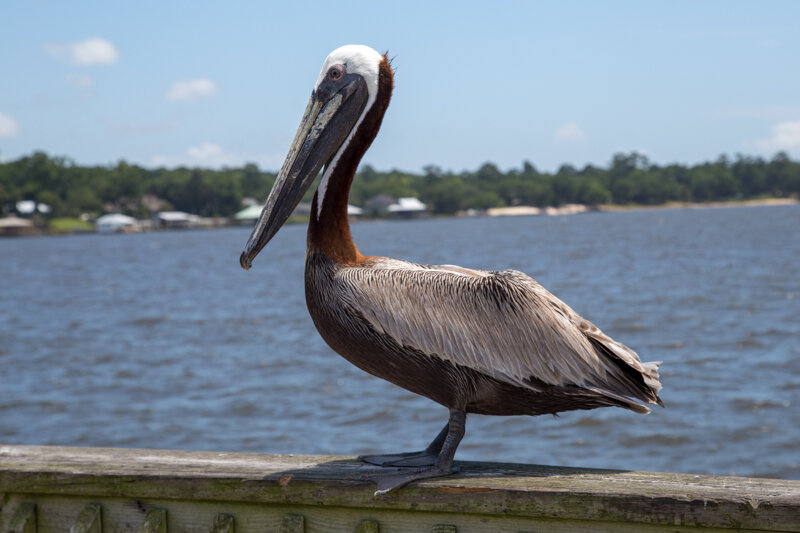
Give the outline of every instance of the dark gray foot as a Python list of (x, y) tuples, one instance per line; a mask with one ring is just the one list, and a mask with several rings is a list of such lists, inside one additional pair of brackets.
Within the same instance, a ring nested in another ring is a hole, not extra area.
[(437, 454), (430, 454), (425, 451), (401, 453), (396, 454), (374, 455), (359, 456), (358, 460), (374, 465), (388, 467), (414, 467), (433, 466), (437, 458)]
[(421, 451), (391, 454), (384, 454), (359, 456), (358, 460), (368, 463), (380, 466), (393, 467), (413, 467), (434, 466), (449, 431), (449, 422), (426, 449)]
[(395, 473), (384, 473), (364, 476), (363, 479), (374, 482), (377, 486), (374, 495), (377, 496), (383, 495), (400, 488), (414, 481), (446, 476), (458, 472), (461, 468), (456, 466), (452, 466), (448, 468), (440, 468), (436, 467), (427, 469), (411, 470), (400, 471)]
[(375, 464), (398, 467), (429, 466), (433, 468), (418, 468), (413, 470), (385, 472), (366, 475), (364, 479), (374, 482), (378, 486), (374, 496), (382, 495), (400, 488), (413, 481), (445, 476), (458, 472), (458, 468), (453, 466), (453, 459), (457, 448), (464, 434), (466, 415), (465, 411), (451, 408), (449, 422), (427, 449), (421, 452), (414, 452), (403, 454), (366, 456), (359, 459)]

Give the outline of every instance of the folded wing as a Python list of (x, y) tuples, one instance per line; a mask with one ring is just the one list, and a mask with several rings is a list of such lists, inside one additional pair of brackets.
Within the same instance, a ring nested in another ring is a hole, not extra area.
[(636, 353), (610, 338), (525, 274), (511, 270), (488, 272), (452, 266), (426, 266), (390, 259), (379, 259), (368, 265), (342, 269), (336, 275), (336, 288), (341, 299), (356, 316), (360, 316), (376, 330), (393, 338), (397, 343), (456, 364), (474, 369), (501, 381), (537, 390), (544, 386), (577, 386), (617, 399), (636, 412), (650, 411), (629, 398), (659, 404), (658, 363), (642, 363)]

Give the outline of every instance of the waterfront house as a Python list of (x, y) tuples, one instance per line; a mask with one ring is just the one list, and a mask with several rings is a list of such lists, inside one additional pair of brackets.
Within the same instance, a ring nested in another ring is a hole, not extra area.
[(95, 221), (96, 229), (98, 233), (115, 233), (136, 231), (140, 229), (138, 222), (135, 218), (119, 213), (111, 213), (98, 217)]
[(29, 219), (24, 219), (13, 215), (5, 218), (0, 218), (0, 236), (21, 236), (34, 235), (38, 233), (38, 230), (33, 221)]

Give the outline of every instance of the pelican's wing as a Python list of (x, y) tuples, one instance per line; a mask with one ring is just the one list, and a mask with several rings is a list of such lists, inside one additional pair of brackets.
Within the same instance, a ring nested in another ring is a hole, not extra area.
[(528, 276), (513, 270), (490, 272), (451, 266), (425, 266), (389, 259), (380, 259), (365, 267), (343, 268), (336, 273), (336, 286), (339, 296), (355, 314), (400, 344), (459, 365), (474, 369), (505, 382), (536, 389), (538, 383), (561, 386), (578, 386), (597, 391), (629, 403), (626, 397), (633, 397), (649, 403), (660, 402), (656, 394), (659, 389), (657, 363), (642, 363), (633, 351), (611, 339)]

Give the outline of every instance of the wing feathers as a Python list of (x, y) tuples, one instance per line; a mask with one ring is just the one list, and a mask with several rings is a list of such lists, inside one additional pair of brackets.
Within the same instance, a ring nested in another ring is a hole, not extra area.
[(340, 298), (376, 330), (392, 337), (396, 342), (461, 366), (466, 366), (508, 383), (533, 389), (536, 382), (556, 386), (577, 386), (602, 393), (639, 412), (650, 410), (626, 399), (631, 397), (650, 403), (659, 403), (658, 363), (642, 363), (632, 350), (612, 340), (525, 274), (515, 271), (485, 272), (447, 265), (428, 267), (391, 259), (378, 259), (368, 265), (340, 269), (335, 276)]

